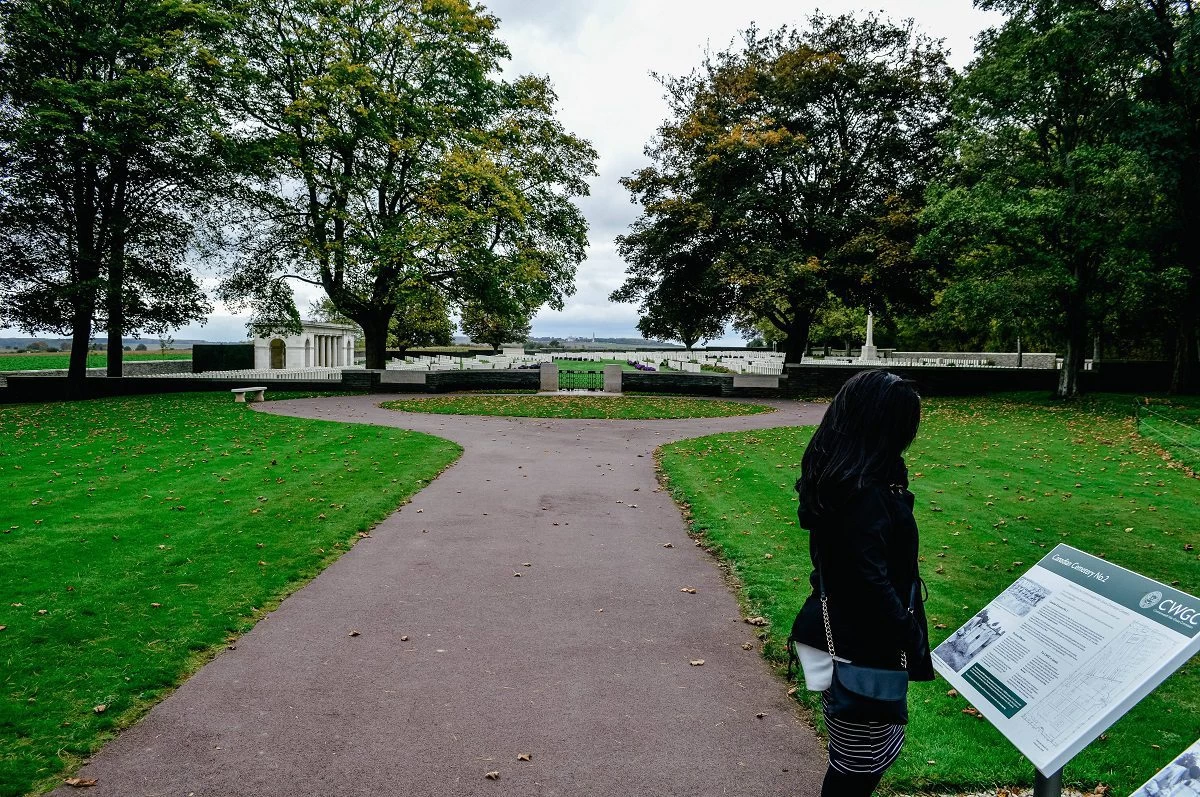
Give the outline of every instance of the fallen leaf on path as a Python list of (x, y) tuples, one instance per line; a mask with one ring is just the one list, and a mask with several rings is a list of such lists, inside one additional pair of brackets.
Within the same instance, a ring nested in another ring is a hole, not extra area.
[(742, 649), (747, 651), (753, 649), (753, 647), (752, 643), (747, 642), (742, 644)]
[(531, 754), (527, 753), (518, 753), (517, 758), (518, 761), (524, 761), (528, 762), (531, 761)]
[(357, 630), (351, 630), (348, 635), (352, 637), (360, 636), (360, 632)]
[(692, 587), (684, 587), (679, 590), (682, 592), (690, 594), (696, 594), (697, 590)]
[(90, 787), (97, 785), (97, 781), (94, 779), (90, 779), (75, 777), (65, 779), (64, 784), (77, 788)]
[(755, 715), (757, 719), (761, 719), (765, 717), (766, 716), (765, 712), (759, 712)]
[(668, 542), (663, 544), (662, 547), (667, 548), (672, 548), (674, 547), (672, 543)]
[(703, 666), (705, 662), (703, 659), (693, 659), (695, 660), (690, 660), (689, 664), (692, 666)]
[(407, 635), (403, 635), (400, 637), (400, 641), (404, 642), (409, 640), (409, 636)]
[(485, 774), (485, 778), (491, 780), (498, 780), (500, 776), (499, 771), (490, 771)]

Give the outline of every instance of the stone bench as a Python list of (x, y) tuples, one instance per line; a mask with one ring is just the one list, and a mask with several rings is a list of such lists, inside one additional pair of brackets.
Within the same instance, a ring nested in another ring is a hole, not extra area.
[(266, 387), (249, 387), (245, 388), (232, 389), (231, 391), (234, 395), (234, 399), (235, 403), (246, 403), (248, 399), (251, 402), (261, 402), (265, 400)]

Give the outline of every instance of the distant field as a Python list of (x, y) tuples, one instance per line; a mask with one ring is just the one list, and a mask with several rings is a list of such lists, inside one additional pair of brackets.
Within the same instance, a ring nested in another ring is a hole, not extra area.
[[(34, 354), (21, 353), (0, 354), (0, 371), (39, 370), (65, 369), (69, 367), (70, 352)], [(192, 360), (191, 350), (168, 350), (164, 352), (163, 351), (124, 352), (124, 360)], [(107, 352), (94, 352), (88, 354), (88, 368), (107, 367)]]

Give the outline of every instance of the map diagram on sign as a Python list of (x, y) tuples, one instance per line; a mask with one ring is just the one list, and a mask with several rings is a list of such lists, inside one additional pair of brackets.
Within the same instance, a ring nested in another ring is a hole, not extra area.
[(1087, 664), (1068, 677), (1033, 710), (1024, 718), (1047, 745), (1053, 746), (1070, 737), (1120, 698), (1121, 693), (1160, 663), (1168, 648), (1168, 640), (1155, 629), (1138, 621), (1125, 629), (1095, 654)]

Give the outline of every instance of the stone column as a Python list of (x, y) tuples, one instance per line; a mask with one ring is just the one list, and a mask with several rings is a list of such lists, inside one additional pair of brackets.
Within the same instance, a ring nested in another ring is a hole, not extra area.
[(604, 393), (616, 393), (618, 394), (622, 392), (622, 367), (618, 364), (610, 364), (604, 366), (603, 370), (604, 388)]
[(540, 392), (557, 392), (559, 389), (559, 377), (557, 364), (553, 362), (540, 364)]
[(866, 336), (865, 344), (862, 348), (860, 356), (860, 360), (872, 361), (877, 359), (877, 348), (874, 344), (873, 337), (873, 314), (868, 310)]

